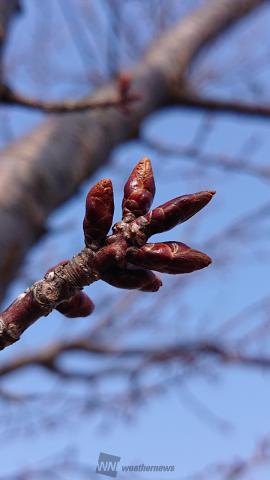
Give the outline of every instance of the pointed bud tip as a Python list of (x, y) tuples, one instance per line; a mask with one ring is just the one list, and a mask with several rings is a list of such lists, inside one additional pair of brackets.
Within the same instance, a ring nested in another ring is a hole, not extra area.
[(212, 264), (212, 258), (207, 255), (206, 254), (207, 259), (206, 257), (206, 266), (210, 266), (208, 265)]
[(210, 200), (216, 193), (216, 191), (214, 190), (206, 190), (208, 191), (204, 191), (198, 192), (198, 195), (205, 195), (210, 196)]
[(145, 163), (143, 162), (150, 164), (151, 166), (151, 161), (149, 157), (146, 156), (142, 158), (137, 164), (138, 165), (141, 163)]
[(144, 163), (148, 165), (149, 166), (151, 166), (151, 161), (149, 157), (146, 156), (142, 158), (139, 163), (143, 162)]
[(134, 173), (135, 171), (143, 176), (145, 176), (145, 172), (151, 173), (153, 175), (152, 163), (149, 157), (145, 156), (137, 163), (133, 171)]
[(112, 182), (111, 179), (107, 178), (103, 179), (101, 179), (98, 183), (98, 184), (102, 184), (102, 186), (109, 188), (110, 188), (114, 187), (112, 186)]
[(208, 204), (212, 199), (216, 192), (215, 190), (206, 190), (208, 191), (203, 191), (199, 192), (196, 194), (194, 195), (198, 195), (198, 199), (200, 199), (204, 205), (204, 206)]
[(113, 192), (113, 187), (112, 182), (110, 179), (106, 178), (98, 181), (89, 191), (87, 195), (87, 202), (89, 198), (94, 195), (101, 195), (101, 193), (107, 190), (108, 191)]
[(194, 252), (198, 253), (198, 254), (200, 257), (202, 261), (202, 268), (208, 267), (211, 263), (212, 265), (212, 259), (206, 254), (202, 252), (198, 251), (195, 250)]

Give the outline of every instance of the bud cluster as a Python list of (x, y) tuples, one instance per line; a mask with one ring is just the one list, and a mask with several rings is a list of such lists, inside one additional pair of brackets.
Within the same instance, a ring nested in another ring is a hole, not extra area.
[(63, 261), (48, 271), (43, 280), (37, 282), (11, 304), (0, 316), (0, 350), (18, 340), (22, 332), (39, 318), (54, 309), (71, 318), (90, 315), (94, 309), (93, 301), (81, 290), (86, 286), (100, 279), (118, 288), (135, 289), (145, 292), (157, 292), (162, 285), (161, 279), (153, 272), (173, 274), (189, 273), (207, 267), (212, 260), (205, 254), (178, 242), (146, 243), (152, 235), (169, 230), (178, 224), (186, 221), (204, 207), (212, 198), (215, 192), (207, 191), (178, 197), (150, 211), (155, 193), (155, 183), (151, 163), (148, 158), (143, 158), (135, 167), (125, 185), (122, 206), (122, 219), (112, 227), (112, 234), (108, 236), (113, 221), (114, 207), (113, 188), (111, 180), (105, 179), (98, 182), (89, 192), (86, 199), (86, 206), (83, 224), (85, 248), (70, 260)]
[(172, 274), (189, 273), (204, 268), (211, 263), (210, 257), (179, 242), (147, 243), (148, 238), (155, 234), (169, 230), (178, 224), (186, 221), (204, 207), (212, 198), (215, 193), (214, 191), (207, 191), (178, 197), (150, 211), (155, 193), (155, 183), (150, 158), (144, 157), (133, 170), (125, 185), (122, 206), (122, 219), (112, 227), (113, 235), (107, 236), (112, 223), (114, 210), (113, 189), (111, 181), (107, 179), (101, 180), (90, 191), (87, 196), (85, 217), (83, 223), (86, 247), (95, 250), (93, 267), (102, 280), (118, 288), (133, 289), (150, 292), (156, 292), (162, 285), (161, 279), (151, 270), (159, 272)]

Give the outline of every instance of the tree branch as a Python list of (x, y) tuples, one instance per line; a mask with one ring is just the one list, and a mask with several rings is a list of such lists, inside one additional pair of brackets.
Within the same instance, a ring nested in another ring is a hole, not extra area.
[(89, 110), (107, 109), (114, 107), (124, 111), (133, 103), (141, 99), (138, 94), (129, 92), (130, 88), (130, 81), (126, 84), (124, 90), (122, 87), (121, 76), (118, 85), (117, 90), (113, 96), (99, 100), (94, 98), (88, 97), (83, 99), (75, 100), (72, 99), (60, 101), (44, 101), (28, 97), (20, 94), (12, 90), (11, 88), (4, 84), (0, 84), (0, 103), (11, 106), (24, 107), (36, 110), (40, 110), (46, 113), (64, 113), (83, 112)]
[(269, 437), (263, 437), (255, 447), (254, 451), (246, 458), (240, 458), (224, 463), (210, 465), (200, 471), (183, 478), (181, 480), (207, 480), (211, 479), (228, 480), (237, 480), (242, 478), (246, 474), (250, 474), (254, 470), (260, 468), (261, 466), (269, 464), (270, 460), (270, 441)]
[[(148, 365), (159, 364), (176, 360), (188, 365), (197, 362), (203, 358), (214, 358), (222, 364), (227, 365), (236, 365), (245, 367), (260, 368), (270, 371), (270, 356), (248, 354), (214, 341), (201, 341), (201, 340), (175, 344), (166, 346), (148, 347), (136, 347), (130, 348), (116, 347), (109, 344), (104, 344), (96, 343), (89, 339), (86, 335), (73, 340), (62, 341), (48, 346), (34, 353), (17, 357), (8, 361), (0, 367), (0, 377), (3, 377), (11, 373), (28, 367), (37, 366), (48, 369), (53, 373), (59, 374), (57, 364), (62, 354), (69, 352), (82, 352), (92, 355), (96, 355), (104, 357), (129, 358), (143, 357), (145, 361), (144, 366)], [(94, 374), (85, 372), (74, 372), (70, 375), (66, 372), (66, 379), (75, 379), (91, 380)], [(105, 369), (104, 375), (115, 373), (114, 369), (110, 370)]]
[[(0, 297), (3, 296), (6, 286), (13, 276), (25, 253), (44, 230), (44, 225), (50, 212), (71, 196), (82, 182), (98, 167), (106, 161), (113, 147), (136, 134), (143, 119), (150, 113), (167, 103), (175, 86), (181, 84), (185, 74), (196, 56), (207, 43), (217, 37), (246, 14), (263, 4), (264, 0), (211, 0), (193, 12), (157, 41), (130, 73), (133, 89), (141, 95), (141, 99), (134, 107), (128, 117), (112, 109), (80, 113), (51, 118), (25, 137), (3, 151), (0, 157), (0, 223), (2, 227), (0, 242), (0, 282), (1, 286)], [(116, 95), (114, 85), (110, 84), (97, 91), (90, 99), (94, 102), (103, 102)], [(76, 168), (73, 167), (76, 158)]]
[(175, 104), (191, 109), (200, 109), (205, 110), (209, 112), (214, 112), (228, 114), (234, 114), (246, 116), (251, 116), (258, 117), (266, 119), (270, 119), (270, 103), (266, 105), (255, 103), (240, 102), (236, 100), (225, 100), (217, 98), (203, 97), (198, 96), (196, 93), (189, 92), (185, 92), (184, 89), (177, 94), (173, 96), (172, 100), (172, 104), (175, 105)]
[(160, 155), (167, 156), (181, 156), (185, 162), (186, 161), (196, 163), (213, 168), (222, 169), (226, 171), (234, 171), (243, 174), (243, 173), (269, 181), (270, 179), (270, 170), (268, 166), (260, 165), (262, 166), (250, 162), (243, 158), (235, 158), (229, 155), (223, 154), (203, 152), (201, 149), (195, 146), (173, 146), (167, 145), (159, 140), (153, 139), (145, 136), (141, 136), (141, 139), (145, 146), (157, 151)]

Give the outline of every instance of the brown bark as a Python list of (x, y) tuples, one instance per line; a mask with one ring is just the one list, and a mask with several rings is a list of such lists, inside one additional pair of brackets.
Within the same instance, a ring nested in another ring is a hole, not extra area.
[[(0, 214), (1, 234), (0, 247), (1, 251), (0, 266), (1, 296), (28, 249), (43, 231), (46, 220), (51, 211), (71, 196), (85, 178), (106, 161), (113, 147), (136, 134), (143, 118), (156, 109), (169, 102), (172, 94), (176, 87), (181, 84), (183, 77), (194, 58), (206, 44), (242, 17), (264, 3), (264, 0), (209, 0), (207, 3), (181, 21), (165, 35), (154, 43), (145, 56), (136, 66), (131, 73), (134, 91), (139, 92), (143, 96), (129, 116), (114, 110), (78, 113), (52, 117), (29, 134), (6, 149), (0, 156)], [(91, 98), (98, 101), (113, 96), (116, 92), (113, 84), (103, 87)]]
[(10, 87), (3, 83), (0, 87), (0, 103), (11, 106), (24, 107), (30, 109), (43, 111), (45, 113), (66, 113), (81, 112), (89, 110), (95, 110), (106, 109), (114, 107), (123, 110), (128, 108), (131, 103), (139, 100), (139, 98), (136, 94), (125, 92), (124, 96), (120, 90), (114, 97), (105, 99), (102, 101), (93, 101), (90, 97), (79, 100), (69, 99), (61, 101), (44, 101), (25, 96), (15, 91)]

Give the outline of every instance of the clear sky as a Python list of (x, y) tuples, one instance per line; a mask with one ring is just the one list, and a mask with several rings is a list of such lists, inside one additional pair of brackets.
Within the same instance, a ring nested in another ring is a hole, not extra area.
[[(31, 250), (18, 278), (9, 289), (7, 303), (43, 274), (49, 266), (76, 253), (82, 246), (81, 222), (84, 214), (84, 199), (90, 185), (102, 177), (111, 177), (114, 183), (116, 210), (115, 219), (119, 215), (123, 185), (131, 169), (142, 156), (149, 155), (153, 161), (157, 188), (155, 205), (181, 194), (208, 189), (217, 189), (215, 200), (198, 217), (166, 234), (162, 238), (179, 240), (206, 251), (215, 261), (208, 270), (196, 273), (193, 278), (178, 282), (164, 275), (164, 291), (168, 297), (166, 307), (158, 315), (158, 329), (152, 325), (145, 331), (138, 329), (126, 338), (130, 344), (171, 342), (202, 337), (220, 339), (220, 327), (226, 320), (269, 294), (268, 276), (270, 259), (268, 241), (270, 224), (267, 218), (246, 225), (241, 237), (236, 230), (229, 235), (221, 235), (231, 224), (270, 200), (269, 181), (244, 173), (207, 167), (185, 156), (171, 155), (165, 157), (139, 140), (126, 143), (113, 152), (111, 161), (86, 182), (75, 197), (60, 208), (49, 218), (47, 235)], [(6, 416), (6, 403), (1, 403), (1, 474), (6, 475), (22, 467), (42, 465), (66, 448), (72, 446), (71, 455), (95, 468), (100, 451), (120, 456), (122, 465), (133, 464), (175, 465), (175, 472), (162, 477), (147, 473), (147, 478), (179, 479), (209, 464), (248, 455), (252, 452), (258, 439), (269, 433), (270, 374), (245, 368), (223, 367), (205, 361), (207, 375), (192, 375), (184, 382), (168, 383), (164, 393), (155, 395), (134, 409), (126, 419), (120, 415), (91, 409), (84, 413), (57, 400), (39, 409), (38, 405), (11, 406)], [(7, 76), (16, 87), (39, 97), (86, 93), (88, 86), (75, 78), (83, 79), (84, 67), (71, 40), (57, 2), (49, 1), (41, 7), (43, 18), (35, 3), (27, 0), (22, 18), (17, 20), (7, 52)], [(269, 97), (270, 68), (265, 60), (270, 47), (268, 30), (270, 11), (269, 6), (253, 16), (253, 22), (245, 21), (225, 39), (221, 40), (200, 62), (198, 73), (193, 75), (194, 83), (203, 81), (201, 89), (209, 94), (231, 95), (250, 100), (256, 95), (266, 101)], [(268, 121), (219, 115), (212, 118), (212, 125), (203, 147), (204, 152), (244, 157), (254, 165), (268, 163), (270, 145)], [(110, 286), (99, 283), (87, 290), (98, 306), (92, 318), (71, 322), (54, 313), (39, 322), (26, 332), (19, 344), (0, 354), (4, 360), (65, 335), (72, 336), (84, 331), (89, 321), (97, 321), (99, 314), (117, 303), (119, 297)], [(146, 120), (142, 130), (144, 137), (158, 140), (169, 147), (191, 144), (205, 116), (197, 112), (190, 112), (176, 107), (154, 114)], [(91, 400), (92, 388), (75, 382), (65, 386), (36, 368), (5, 379), (2, 386), (21, 392), (51, 392), (61, 390), (67, 398), (76, 392)], [(10, 138), (17, 137), (41, 120), (41, 115), (15, 109), (10, 116), (4, 109), (0, 113), (1, 126), (6, 128)], [(256, 310), (241, 319), (241, 324), (224, 338), (228, 341), (260, 324), (264, 316)], [(253, 345), (253, 352), (269, 352), (269, 331), (263, 340)], [(39, 422), (55, 411), (60, 424), (41, 427)], [(157, 295), (146, 301), (141, 293), (139, 300), (149, 314), (157, 301)], [(106, 385), (104, 400), (116, 389), (121, 389), (121, 382), (115, 381)], [(35, 39), (50, 38), (42, 59)], [(176, 364), (168, 372), (165, 364), (159, 376), (177, 375), (179, 368)], [(250, 478), (268, 479), (267, 469), (262, 469), (257, 478), (251, 474)], [(260, 64), (256, 72), (247, 67), (248, 61)], [(211, 82), (205, 79), (216, 72), (222, 76)], [(36, 79), (34, 75), (33, 55), (38, 59)], [(73, 72), (72, 84), (62, 82)], [(86, 360), (80, 357), (73, 359), (75, 366)], [(251, 139), (259, 144), (253, 152)], [(24, 417), (18, 423), (18, 408)], [(74, 8), (75, 2), (68, 2), (69, 8)], [(0, 141), (3, 146), (7, 139), (2, 137)], [(56, 25), (62, 25), (55, 34)], [(29, 425), (25, 431), (20, 425)]]

